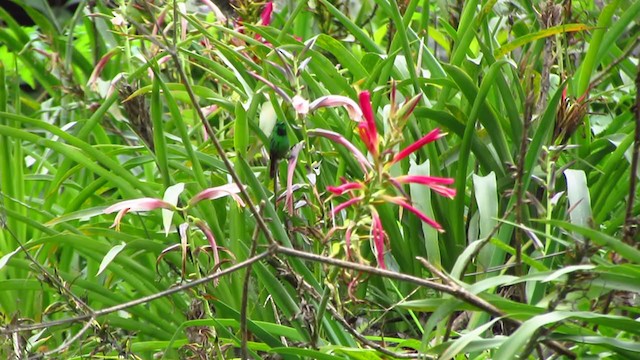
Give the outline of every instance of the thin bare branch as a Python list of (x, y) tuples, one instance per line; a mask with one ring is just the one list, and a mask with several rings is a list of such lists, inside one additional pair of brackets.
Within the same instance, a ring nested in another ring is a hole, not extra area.
[(271, 246), (268, 250), (223, 270), (216, 272), (194, 281), (150, 295), (134, 300), (100, 310), (94, 311), (93, 315), (87, 314), (60, 320), (51, 321), (19, 326), (7, 326), (0, 328), (0, 335), (4, 335), (52, 327), (61, 325), (83, 321), (93, 318), (97, 318), (135, 306), (143, 304), (177, 293), (184, 291), (203, 284), (208, 283), (220, 277), (233, 273), (254, 263), (262, 260), (272, 255), (277, 248)]

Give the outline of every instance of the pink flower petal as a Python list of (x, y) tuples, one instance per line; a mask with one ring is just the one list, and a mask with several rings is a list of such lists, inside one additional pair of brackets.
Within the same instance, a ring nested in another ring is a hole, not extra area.
[(287, 172), (287, 183), (285, 199), (285, 204), (289, 212), (289, 214), (293, 214), (293, 180), (294, 174), (297, 164), (299, 154), (303, 147), (303, 142), (299, 142), (299, 143), (293, 146), (291, 150), (291, 154), (289, 158)]
[(366, 173), (368, 169), (372, 169), (371, 163), (367, 159), (355, 146), (344, 137), (337, 133), (328, 130), (320, 129), (312, 129), (307, 132), (309, 136), (319, 136), (324, 137), (342, 145), (346, 147), (350, 151), (351, 151), (361, 166), (364, 172)]
[(127, 208), (120, 210), (117, 214), (112, 225), (111, 224), (110, 228), (114, 228), (115, 226), (116, 231), (120, 231), (120, 224), (123, 218), (129, 210), (130, 209)]
[(189, 201), (189, 205), (193, 206), (199, 202), (206, 199), (211, 200), (219, 198), (226, 196), (231, 196), (237, 202), (242, 206), (244, 206), (244, 203), (240, 197), (235, 194), (240, 193), (240, 188), (234, 183), (219, 186), (206, 189), (202, 191), (196, 195)]
[(407, 147), (395, 155), (391, 163), (397, 162), (403, 159), (410, 154), (416, 151), (428, 143), (432, 142), (446, 135), (446, 133), (440, 133), (440, 129), (436, 128), (420, 139)]
[(384, 241), (385, 237), (385, 233), (380, 219), (377, 211), (372, 211), (372, 219), (371, 236), (373, 240), (378, 266), (383, 269), (387, 269), (384, 260), (384, 255), (385, 243)]
[(444, 232), (441, 226), (435, 221), (431, 219), (408, 202), (403, 198), (397, 197), (383, 196), (384, 199), (390, 202), (398, 205), (402, 207), (415, 214), (419, 219), (428, 224), (440, 232)]
[(350, 224), (347, 228), (345, 235), (345, 241), (347, 260), (351, 259), (351, 239), (353, 230), (353, 226)]
[(324, 107), (329, 107), (344, 106), (348, 113), (350, 118), (355, 121), (359, 122), (363, 119), (363, 115), (362, 111), (358, 105), (351, 99), (347, 97), (338, 95), (327, 95), (329, 96), (324, 96), (317, 99), (310, 104), (310, 110), (313, 111), (319, 108)]
[(196, 220), (195, 224), (204, 234), (212, 249), (214, 258), (214, 268), (218, 263), (219, 265), (219, 255), (217, 247), (217, 244), (214, 236), (208, 225), (204, 222), (200, 220)]
[(429, 187), (434, 191), (441, 195), (451, 198), (455, 197), (457, 191), (442, 185), (448, 185), (453, 184), (454, 180), (453, 178), (448, 178), (436, 177), (417, 175), (403, 175), (392, 179), (399, 183), (413, 183), (425, 185)]
[(174, 209), (174, 206), (162, 200), (154, 198), (140, 198), (138, 199), (128, 200), (120, 202), (110, 206), (103, 211), (104, 214), (109, 214), (118, 211), (124, 210), (137, 212), (138, 211), (148, 211), (160, 208), (170, 209)]
[(171, 209), (175, 209), (175, 207), (171, 204), (162, 200), (154, 198), (141, 198), (137, 199), (122, 201), (110, 206), (103, 210), (103, 214), (109, 214), (117, 211), (118, 213), (111, 227), (111, 228), (115, 227), (117, 231), (119, 231), (121, 222), (124, 216), (130, 211), (136, 212), (141, 211), (148, 211), (160, 208)]
[(292, 103), (293, 107), (297, 113), (303, 116), (307, 115), (310, 109), (310, 105), (308, 100), (304, 99), (303, 97), (299, 95), (295, 95), (292, 99)]
[(336, 187), (334, 186), (327, 186), (327, 190), (334, 194), (335, 195), (341, 195), (344, 193), (349, 191), (363, 188), (363, 184), (356, 182), (349, 182)]

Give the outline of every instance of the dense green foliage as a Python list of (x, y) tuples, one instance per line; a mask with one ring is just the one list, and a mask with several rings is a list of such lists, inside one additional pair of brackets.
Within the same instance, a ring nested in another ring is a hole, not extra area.
[[(86, 358), (92, 356), (144, 358), (213, 358), (360, 359), (403, 358), (484, 359), (601, 357), (640, 358), (639, 300), (640, 254), (636, 229), (640, 213), (636, 192), (637, 155), (636, 122), (640, 1), (509, 1), (347, 0), (277, 1), (270, 15), (271, 2), (236, 1), (236, 10), (197, 1), (80, 1), (77, 7), (52, 8), (44, 1), (13, 0), (35, 25), (19, 25), (14, 14), (0, 7), (0, 283), (0, 357)], [(273, 181), (269, 175), (269, 154), (282, 156)], [(282, 121), (278, 135), (289, 139), (272, 140), (275, 121)]]

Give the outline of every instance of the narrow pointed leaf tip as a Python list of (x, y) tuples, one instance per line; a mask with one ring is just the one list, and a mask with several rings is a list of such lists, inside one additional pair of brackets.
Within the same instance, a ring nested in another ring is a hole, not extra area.
[(190, 200), (189, 205), (194, 205), (203, 200), (211, 200), (220, 198), (226, 196), (231, 196), (239, 204), (244, 207), (244, 203), (241, 198), (236, 194), (240, 192), (240, 188), (234, 183), (215, 187), (209, 188), (202, 191), (196, 195)]
[(425, 145), (434, 141), (446, 135), (446, 133), (441, 133), (439, 128), (436, 128), (420, 139), (407, 147), (395, 155), (391, 163), (395, 163), (403, 159), (412, 153), (420, 149)]
[(307, 115), (310, 110), (310, 106), (309, 101), (305, 99), (301, 96), (299, 95), (295, 95), (292, 99), (292, 105), (296, 112), (299, 114), (303, 116)]

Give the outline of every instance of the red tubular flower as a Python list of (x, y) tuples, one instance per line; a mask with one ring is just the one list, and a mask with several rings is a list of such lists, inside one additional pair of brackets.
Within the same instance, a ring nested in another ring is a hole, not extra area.
[(442, 185), (449, 185), (453, 184), (454, 180), (453, 178), (447, 178), (435, 177), (419, 175), (402, 175), (404, 176), (399, 176), (393, 179), (396, 182), (405, 184), (410, 183), (425, 185), (427, 186), (437, 193), (447, 197), (452, 198), (456, 195), (456, 190), (447, 187)]
[(370, 94), (368, 91), (364, 91), (359, 94), (360, 109), (361, 108), (363, 114), (364, 120), (359, 123), (358, 128), (361, 137), (371, 154), (377, 157), (378, 151), (378, 135), (373, 111), (370, 99)]
[(378, 213), (374, 210), (372, 213), (372, 218), (371, 235), (375, 249), (378, 265), (381, 269), (387, 269), (384, 261), (384, 251), (385, 245), (384, 241), (385, 237), (385, 233)]
[(441, 133), (439, 128), (436, 128), (420, 139), (407, 147), (395, 155), (391, 162), (391, 163), (395, 163), (403, 159), (410, 154), (416, 151), (425, 145), (438, 139), (446, 135), (446, 133)]
[(360, 189), (364, 186), (360, 183), (356, 182), (349, 182), (336, 187), (334, 186), (327, 186), (327, 190), (334, 194), (335, 195), (341, 195), (352, 190)]
[(400, 206), (406, 209), (416, 215), (419, 219), (428, 224), (440, 232), (444, 231), (440, 225), (435, 221), (427, 216), (408, 202), (406, 199), (399, 197), (383, 196), (384, 199), (390, 202)]

